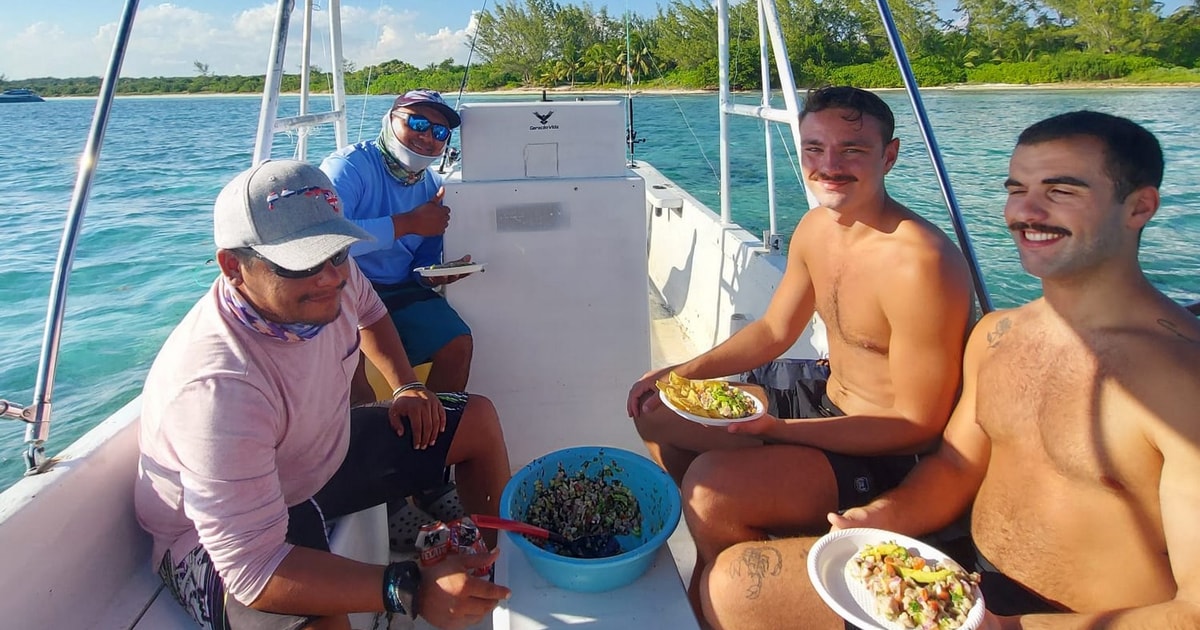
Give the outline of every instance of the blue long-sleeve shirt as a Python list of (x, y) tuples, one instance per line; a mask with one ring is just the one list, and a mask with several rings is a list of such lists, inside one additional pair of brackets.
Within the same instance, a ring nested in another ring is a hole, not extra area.
[(442, 262), (443, 236), (427, 237), (409, 234), (396, 239), (391, 215), (410, 212), (434, 197), (442, 184), (441, 176), (429, 170), (421, 181), (411, 186), (404, 186), (389, 174), (375, 141), (365, 141), (345, 147), (326, 158), (320, 167), (330, 178), (341, 200), (345, 217), (373, 235), (375, 241), (361, 241), (352, 246), (351, 253), (364, 275), (374, 283), (393, 284), (417, 281), (419, 276), (412, 269)]

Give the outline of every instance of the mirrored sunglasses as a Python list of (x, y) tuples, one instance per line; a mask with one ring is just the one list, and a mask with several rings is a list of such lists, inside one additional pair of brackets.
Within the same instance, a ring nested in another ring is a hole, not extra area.
[(450, 128), (444, 125), (432, 122), (426, 117), (416, 114), (411, 114), (406, 112), (398, 111), (395, 114), (404, 118), (409, 129), (419, 133), (423, 133), (430, 130), (435, 141), (444, 142), (449, 138), (451, 132)]
[(307, 269), (299, 270), (291, 270), (283, 268), (279, 266), (254, 251), (254, 256), (266, 264), (271, 271), (276, 275), (283, 278), (292, 279), (301, 279), (311, 277), (321, 272), (325, 267), (327, 263), (336, 267), (345, 263), (349, 256), (349, 248), (344, 248), (316, 266)]

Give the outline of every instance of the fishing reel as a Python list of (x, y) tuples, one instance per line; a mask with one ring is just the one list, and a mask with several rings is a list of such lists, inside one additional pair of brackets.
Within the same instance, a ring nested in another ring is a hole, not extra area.
[(447, 146), (444, 152), (438, 168), (438, 174), (445, 174), (448, 169), (455, 163), (461, 161), (461, 150), (455, 147)]

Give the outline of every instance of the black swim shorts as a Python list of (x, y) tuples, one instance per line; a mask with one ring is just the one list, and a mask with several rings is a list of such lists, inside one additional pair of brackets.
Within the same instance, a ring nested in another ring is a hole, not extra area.
[[(780, 418), (819, 418), (846, 415), (828, 396), (827, 389), (829, 370), (827, 361), (812, 360), (780, 359), (743, 374), (741, 380), (764, 387), (768, 404), (768, 413)], [(838, 511), (866, 504), (884, 492), (898, 486), (919, 459), (916, 455), (867, 457), (844, 455), (822, 450), (830, 465), (838, 485)]]
[(969, 571), (978, 572), (981, 576), (980, 586), (988, 610), (997, 615), (1008, 616), (1030, 614), (1067, 612), (1065, 608), (1042, 597), (1001, 572), (982, 554), (970, 537), (966, 536), (945, 542), (938, 541), (937, 547), (948, 554)]

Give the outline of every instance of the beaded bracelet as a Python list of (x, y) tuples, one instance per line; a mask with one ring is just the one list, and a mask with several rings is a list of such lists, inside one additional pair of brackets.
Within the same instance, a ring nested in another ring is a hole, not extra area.
[(414, 381), (396, 388), (392, 394), (393, 399), (400, 395), (401, 393), (412, 390), (421, 389), (425, 389), (425, 384), (419, 381)]

